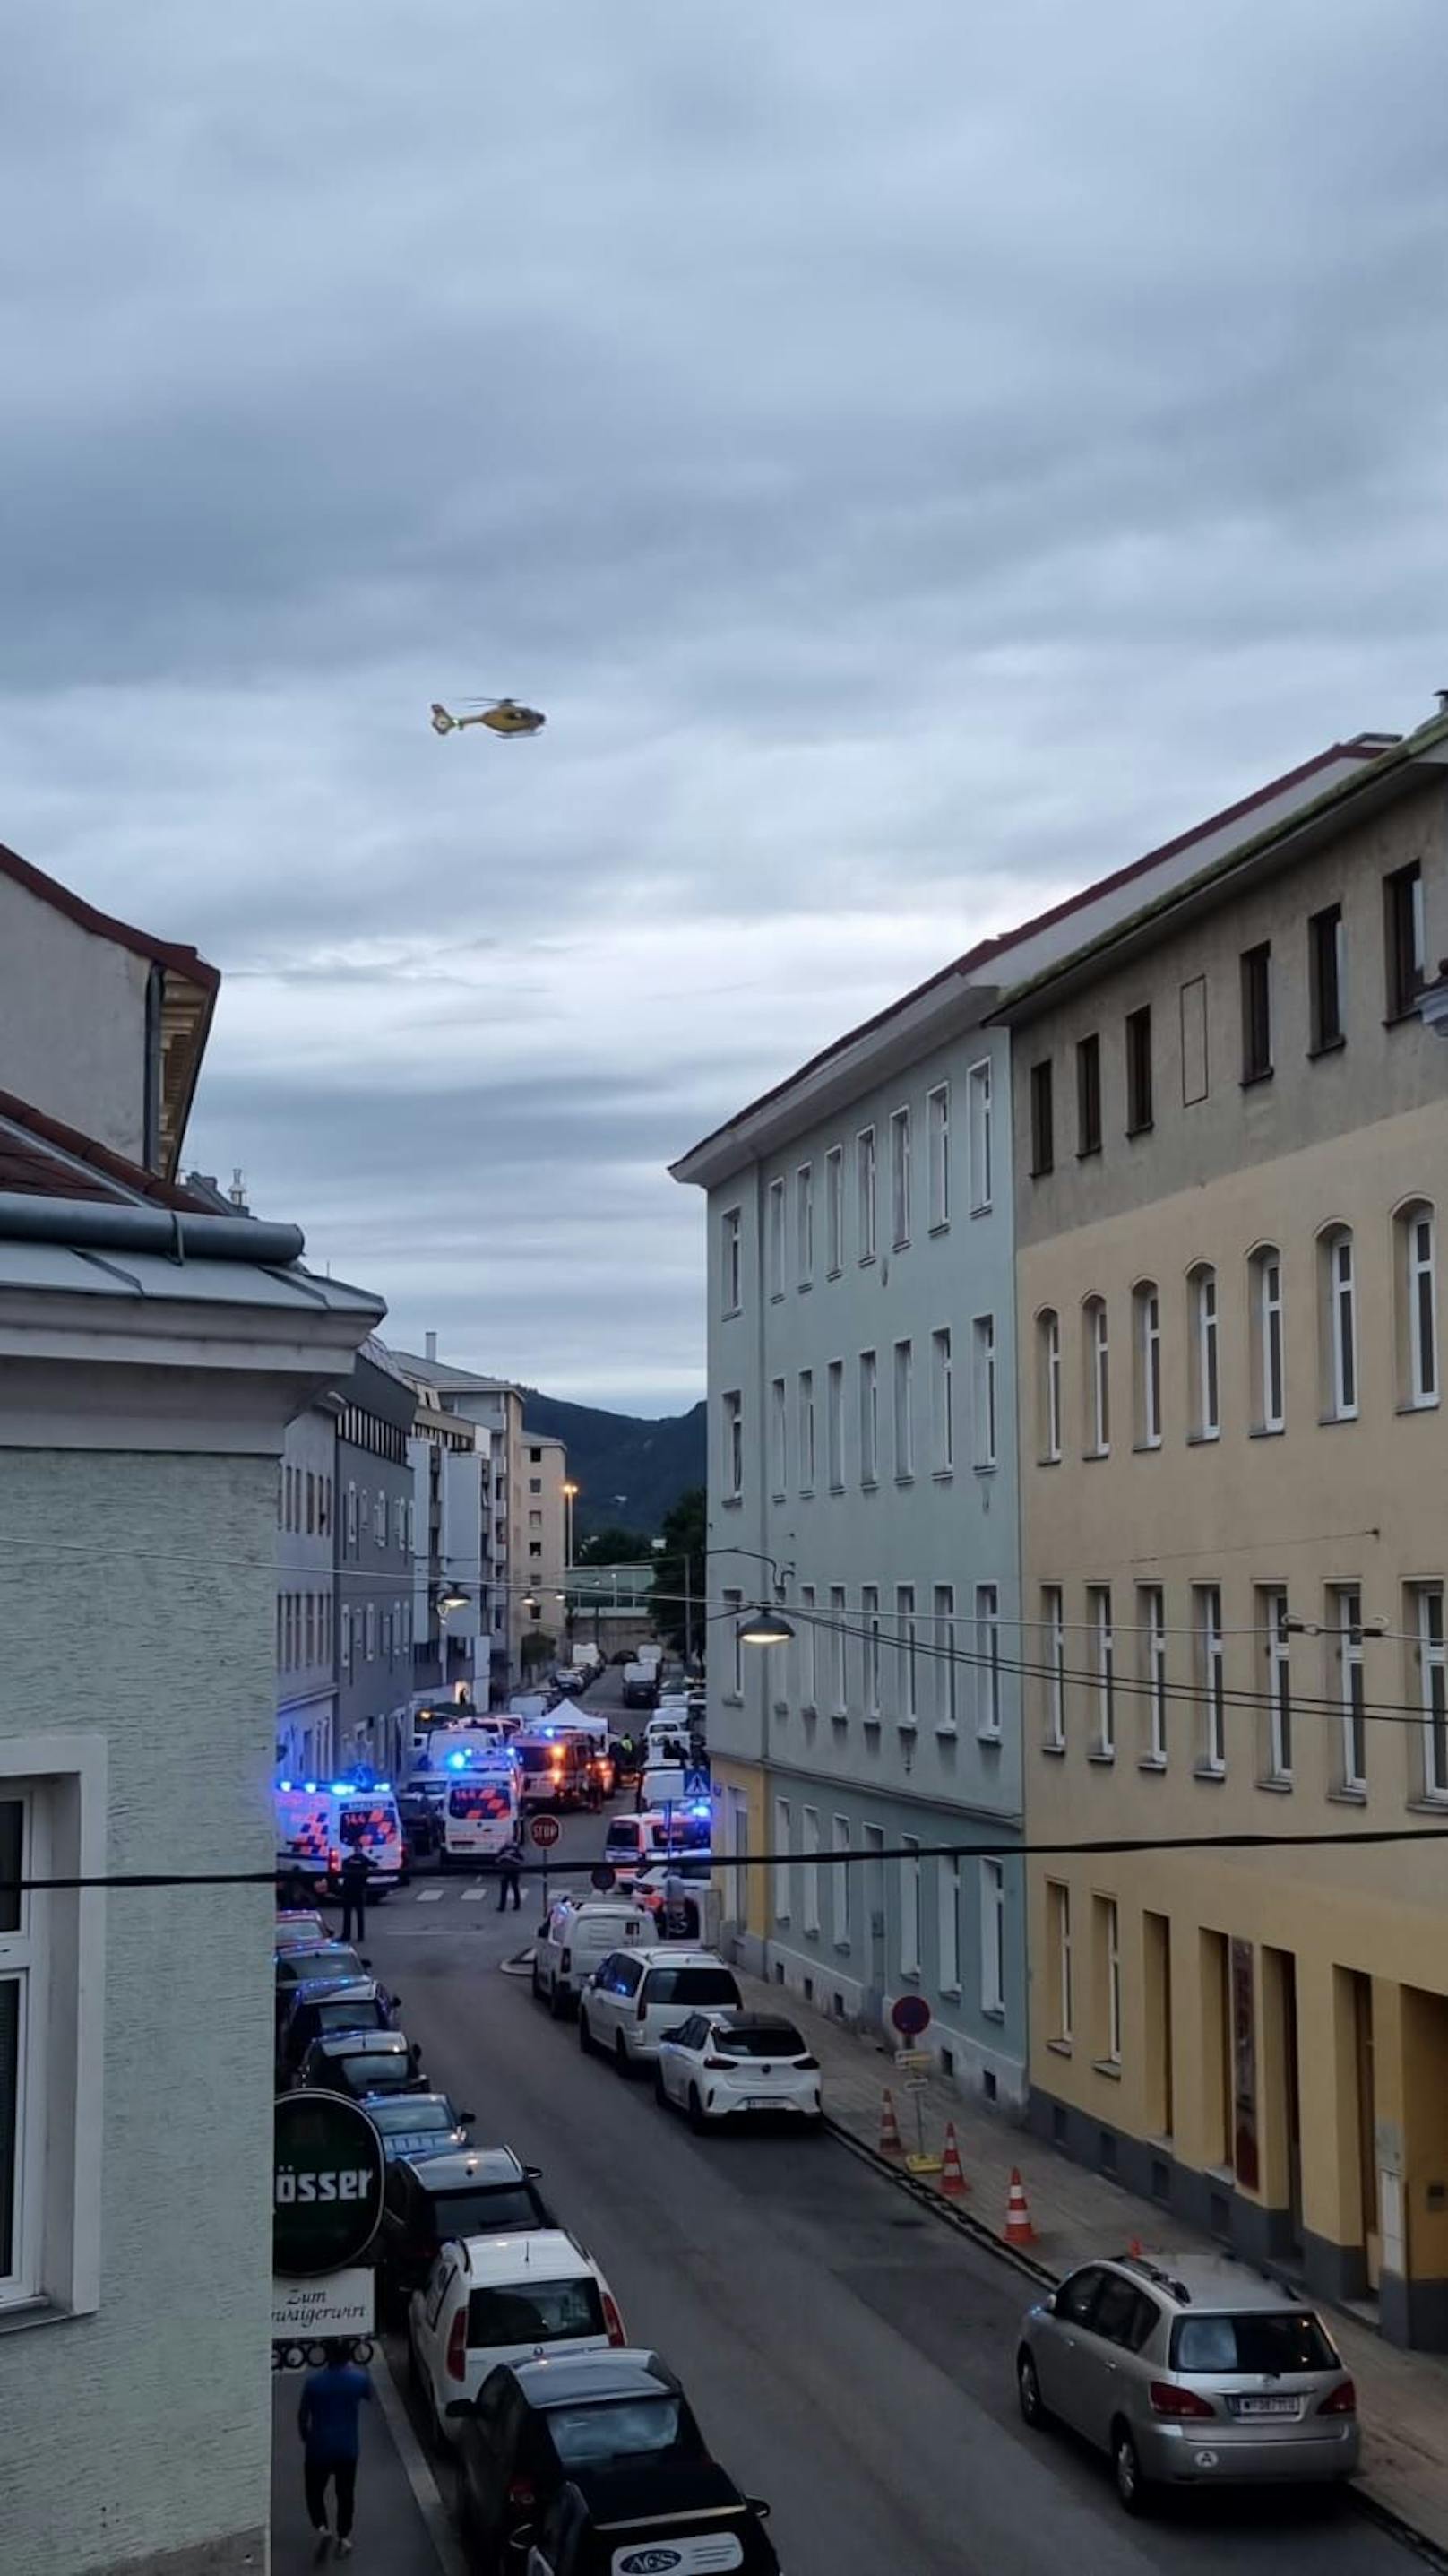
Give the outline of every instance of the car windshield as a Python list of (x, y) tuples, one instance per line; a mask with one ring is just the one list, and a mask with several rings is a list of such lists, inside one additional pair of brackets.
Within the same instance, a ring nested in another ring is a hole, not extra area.
[(447, 2132), (457, 2125), (456, 2116), (449, 2103), (416, 2098), (395, 2100), (369, 2107), (369, 2113), (381, 2135), (420, 2134), (434, 2130)]
[(656, 1968), (648, 1973), (645, 1988), (645, 2000), (650, 2005), (687, 2005), (694, 2007), (737, 2005), (740, 1999), (736, 1983), (731, 1972), (723, 1967), (687, 1968)]
[(806, 2045), (801, 2035), (788, 2024), (742, 2026), (716, 2032), (714, 2036), (719, 2046), (731, 2055), (761, 2059), (797, 2056), (807, 2054)]
[(352, 2055), (319, 2063), (318, 2074), (327, 2081), (341, 2080), (354, 2095), (373, 2090), (396, 2092), (407, 2086), (412, 2079), (412, 2069), (405, 2051), (392, 2055)]
[(438, 2241), (467, 2238), (472, 2235), (532, 2228), (541, 2223), (537, 2200), (528, 2186), (520, 2185), (483, 2190), (451, 2192), (437, 2195), (431, 2203)]
[(1249, 2311), (1240, 2313), (1179, 2317), (1172, 2335), (1171, 2366), (1183, 2372), (1198, 2372), (1278, 2375), (1326, 2371), (1341, 2366), (1317, 2316), (1309, 2311)]
[(304, 1982), (310, 1979), (362, 1979), (366, 1972), (358, 1955), (350, 1948), (322, 1949), (286, 1952), (277, 1959), (277, 1976), (281, 1982)]
[(636, 2398), (612, 2403), (551, 2409), (547, 2424), (561, 2463), (571, 2468), (643, 2454), (680, 2449), (680, 2406), (677, 2398), (662, 2395), (656, 2398)]
[(472, 2291), (468, 2303), (467, 2342), (469, 2349), (537, 2345), (603, 2334), (604, 2320), (597, 2284), (589, 2276), (576, 2279), (516, 2284)]

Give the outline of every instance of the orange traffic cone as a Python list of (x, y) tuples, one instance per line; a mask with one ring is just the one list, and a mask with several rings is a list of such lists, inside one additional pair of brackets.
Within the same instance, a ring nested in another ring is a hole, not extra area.
[(1012, 2168), (1010, 2180), (1004, 2237), (1006, 2244), (1017, 2246), (1028, 2246), (1036, 2241), (1024, 2185), (1018, 2168)]
[(882, 2103), (878, 2149), (882, 2155), (902, 2153), (903, 2147), (891, 2091), (886, 2087), (882, 2093)]
[(1133, 2236), (1129, 2241), (1127, 2250), (1129, 2258), (1142, 2259), (1144, 2252), (1143, 2244), (1139, 2237)]
[(963, 2196), (970, 2190), (962, 2167), (954, 2122), (948, 2122), (946, 2126), (942, 2165), (939, 2186), (942, 2193), (949, 2196)]

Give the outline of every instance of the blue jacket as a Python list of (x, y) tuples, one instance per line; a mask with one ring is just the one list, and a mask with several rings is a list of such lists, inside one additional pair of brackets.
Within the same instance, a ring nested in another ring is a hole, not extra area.
[(367, 2373), (356, 2365), (346, 2365), (315, 2370), (304, 2383), (298, 2415), (299, 2428), (308, 2457), (330, 2461), (356, 2460), (360, 2452), (359, 2421), (361, 2403), (371, 2401), (372, 2389)]

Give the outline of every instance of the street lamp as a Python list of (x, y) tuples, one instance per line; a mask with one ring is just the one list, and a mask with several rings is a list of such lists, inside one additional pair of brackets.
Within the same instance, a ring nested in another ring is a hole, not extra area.
[(574, 1519), (573, 1506), (580, 1490), (579, 1485), (572, 1480), (564, 1480), (561, 1489), (565, 1504), (565, 1571), (571, 1570), (573, 1564), (574, 1542)]
[(778, 1612), (761, 1606), (742, 1619), (735, 1635), (741, 1644), (763, 1647), (789, 1643), (796, 1633), (791, 1623)]
[(436, 1597), (436, 1606), (441, 1616), (469, 1607), (470, 1595), (455, 1583), (445, 1581), (441, 1586)]

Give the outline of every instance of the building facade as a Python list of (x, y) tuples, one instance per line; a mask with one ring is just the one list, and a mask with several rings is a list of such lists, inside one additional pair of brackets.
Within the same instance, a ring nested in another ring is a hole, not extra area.
[[(516, 1385), (439, 1361), (435, 1333), (427, 1333), (425, 1354), (393, 1353), (425, 1410), (420, 1420), (442, 1412), (459, 1431), (465, 1425), (479, 1461), (481, 1630), (489, 1642), (486, 1664), (479, 1662), (479, 1688), (502, 1700), (521, 1678), (523, 1634), (538, 1625), (526, 1611), (531, 1587), (552, 1548), (561, 1568), (562, 1550), (557, 1524), (548, 1517), (558, 1509), (567, 1457), (562, 1442), (551, 1442), (554, 1497), (546, 1494), (544, 1462), (529, 1463), (526, 1452), (546, 1443), (523, 1432), (524, 1396)], [(532, 1529), (528, 1521), (530, 1508), (544, 1513), (543, 1527)], [(535, 1542), (544, 1553), (534, 1560), (528, 1551)], [(562, 1627), (562, 1598), (555, 1604)]]
[[(1027, 1605), (1026, 1815), (1031, 1844), (1065, 1847), (1029, 1863), (1031, 2118), (1062, 2147), (1254, 2255), (1281, 2259), (1327, 2297), (1377, 2300), (1384, 2333), (1402, 2342), (1448, 2347), (1448, 1982), (1441, 1846), (1366, 1842), (1448, 1822), (1448, 1700), (1444, 1639), (1448, 1526), (1437, 1227), (1448, 1188), (1448, 1054), (1418, 1012), (1448, 934), (1448, 726), (1437, 722), (1344, 778), (1012, 996), (1025, 1597)], [(1073, 1855), (1073, 1842), (1114, 1837), (1141, 1848)], [(1271, 1849), (1231, 1849), (1227, 1838), (1257, 1833)]]
[(524, 1421), (519, 1443), (518, 1543), (522, 1549), (519, 1571), (526, 1589), (524, 1598), (538, 1603), (538, 1628), (554, 1637), (559, 1658), (565, 1657), (567, 1632), (566, 1572), (568, 1561), (570, 1499), (565, 1490), (568, 1481), (566, 1444), (558, 1437), (530, 1431)]
[(416, 1477), (409, 1453), (416, 1399), (382, 1342), (373, 1336), (359, 1355), (349, 1381), (337, 1391), (335, 1558), (337, 1598), (337, 1758), (343, 1767), (362, 1762), (383, 1773), (396, 1772), (409, 1733), (409, 1707), (413, 1689), (414, 1558), (416, 1542)]
[(337, 1729), (337, 1658), (336, 1541), (338, 1401), (328, 1392), (298, 1414), (286, 1428), (278, 1474), (275, 1627), (276, 1685), (276, 1761), (284, 1773), (310, 1777), (333, 1766), (340, 1757)]

